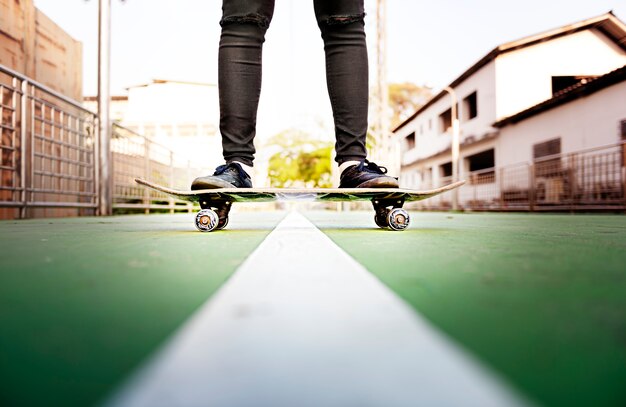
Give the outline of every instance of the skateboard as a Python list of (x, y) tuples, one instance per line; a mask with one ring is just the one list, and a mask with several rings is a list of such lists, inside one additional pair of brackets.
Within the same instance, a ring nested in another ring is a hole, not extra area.
[(195, 215), (195, 227), (202, 232), (208, 232), (225, 228), (228, 223), (230, 210), (233, 203), (240, 202), (306, 201), (342, 202), (347, 201), (371, 201), (375, 211), (374, 221), (379, 227), (399, 231), (406, 229), (410, 222), (410, 215), (402, 207), (405, 202), (420, 201), (460, 187), (466, 181), (460, 181), (435, 189), (422, 191), (394, 188), (344, 188), (340, 189), (320, 188), (301, 189), (279, 188), (222, 188), (187, 191), (172, 189), (137, 178), (136, 182), (141, 185), (181, 200), (199, 203), (201, 210)]

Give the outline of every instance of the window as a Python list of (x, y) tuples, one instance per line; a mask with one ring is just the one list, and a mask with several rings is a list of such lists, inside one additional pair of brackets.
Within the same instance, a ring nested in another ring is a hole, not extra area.
[(560, 138), (557, 138), (544, 142), (533, 145), (533, 158), (538, 159), (549, 156), (553, 155), (560, 154), (561, 150), (561, 142)]
[(478, 112), (477, 109), (477, 92), (473, 92), (473, 93), (466, 97), (463, 101), (463, 118), (466, 120), (470, 120), (476, 117)]
[(415, 132), (412, 132), (405, 138), (405, 142), (406, 150), (410, 150), (414, 149), (416, 145), (416, 141)]
[(206, 123), (199, 125), (201, 133), (199, 134), (206, 135), (214, 135), (217, 133), (217, 129), (215, 125), (213, 124)]
[(173, 135), (173, 128), (171, 124), (161, 124), (161, 125), (157, 127), (157, 133), (158, 135), (169, 136)]
[(452, 118), (451, 109), (449, 109), (439, 115), (440, 131), (440, 133), (443, 133), (447, 131), (452, 125)]
[(433, 118), (429, 119), (428, 124), (428, 129), (431, 130), (432, 130), (432, 119)]
[(562, 91), (572, 86), (579, 84), (585, 84), (590, 80), (595, 78), (598, 76), (552, 76), (552, 92), (553, 96)]
[(180, 124), (177, 126), (178, 136), (183, 137), (189, 137), (196, 136), (198, 132), (198, 126), (195, 124), (186, 123), (188, 124)]
[(495, 158), (494, 149), (491, 149), (469, 156), (465, 159), (467, 163), (470, 173), (470, 184), (483, 184), (495, 182)]
[(561, 161), (560, 157), (548, 158), (557, 155), (561, 154), (561, 142), (560, 138), (557, 138), (533, 145), (533, 157), (535, 161), (535, 172), (537, 177), (552, 177), (559, 176), (561, 172)]
[(445, 178), (446, 177), (451, 177), (452, 175), (452, 163), (450, 162), (449, 162), (442, 164), (440, 167), (440, 173), (441, 177)]
[(471, 172), (478, 171), (486, 169), (490, 169), (495, 166), (494, 149), (490, 149), (467, 157), (466, 159), (468, 163), (469, 171)]

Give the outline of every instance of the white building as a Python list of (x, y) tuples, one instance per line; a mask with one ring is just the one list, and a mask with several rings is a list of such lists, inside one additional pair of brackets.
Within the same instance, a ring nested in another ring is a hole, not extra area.
[[(603, 15), (498, 46), (472, 66), (449, 85), (458, 99), (458, 113), (460, 125), (460, 179), (478, 175), (481, 180), (473, 184), (490, 184), (495, 198), (499, 185), (494, 168), (531, 161), (547, 154), (562, 153), (618, 143), (623, 135), (621, 130), (626, 116), (626, 86), (624, 82), (624, 67), (626, 63), (626, 25), (610, 12)], [(402, 164), (400, 181), (402, 186), (419, 189), (425, 189), (448, 182), (452, 174), (451, 155), (452, 130), (451, 99), (449, 92), (443, 90), (407, 120), (394, 129), (394, 133), (401, 142)], [(474, 199), (460, 191), (462, 203)]]
[(495, 158), (511, 163), (529, 162), (541, 158), (543, 154), (569, 154), (616, 144), (626, 140), (626, 65), (616, 70), (592, 80), (572, 86), (549, 99), (511, 116), (502, 119), (493, 124), (500, 130), (496, 146), (498, 153)]
[[(219, 120), (219, 103), (217, 85), (211, 84), (164, 80), (154, 80), (150, 83), (129, 87), (127, 96), (113, 96), (111, 102), (111, 116), (114, 121), (172, 150), (179, 165), (183, 165), (188, 161), (197, 167), (214, 168), (222, 162), (221, 141), (218, 130)], [(85, 106), (95, 111), (98, 102), (95, 97), (85, 97)]]

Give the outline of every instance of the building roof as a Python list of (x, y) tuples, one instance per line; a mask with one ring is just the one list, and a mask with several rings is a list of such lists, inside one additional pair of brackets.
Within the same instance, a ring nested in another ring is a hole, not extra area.
[(626, 81), (626, 65), (622, 67), (602, 76), (584, 81), (560, 91), (551, 98), (516, 114), (502, 119), (493, 124), (494, 127), (502, 128), (508, 125), (516, 123), (579, 98), (587, 96), (601, 90), (618, 83)]
[[(128, 101), (128, 96), (124, 95), (114, 95), (110, 96), (111, 101)], [(98, 101), (98, 96), (95, 96), (91, 95), (89, 96), (85, 96), (83, 97), (83, 101), (87, 102), (88, 101)]]
[[(187, 81), (171, 80), (163, 79), (152, 79), (151, 82), (135, 85), (130, 86), (125, 89), (128, 90), (135, 88), (147, 87), (152, 85), (159, 84), (169, 84), (167, 83), (177, 84), (192, 85), (197, 86), (216, 87), (216, 84), (208, 83), (197, 82)], [(129, 96), (123, 95), (115, 95), (111, 96), (111, 100), (116, 101), (127, 101)], [(97, 101), (97, 96), (89, 95), (91, 96), (84, 96), (83, 99), (85, 101)]]
[(177, 84), (192, 85), (199, 86), (216, 87), (216, 84), (199, 82), (187, 81), (174, 80), (162, 79), (152, 79), (151, 82), (130, 86), (126, 88), (127, 90), (133, 88), (145, 87), (157, 84), (169, 84), (167, 83)]
[[(480, 69), (495, 59), (500, 55), (568, 35), (590, 29), (595, 29), (602, 33), (623, 50), (626, 51), (626, 25), (614, 15), (612, 11), (598, 16), (520, 39), (515, 41), (505, 43), (498, 46), (473, 65), (450, 84), (449, 87), (454, 88), (460, 84)], [(393, 133), (405, 126), (422, 112), (446, 95), (446, 91), (442, 91), (432, 98), (412, 115), (396, 127), (393, 131)]]

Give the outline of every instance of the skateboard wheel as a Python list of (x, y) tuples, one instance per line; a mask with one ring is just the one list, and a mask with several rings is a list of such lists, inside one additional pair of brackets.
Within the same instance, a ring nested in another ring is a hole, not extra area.
[(202, 209), (196, 214), (195, 221), (195, 225), (197, 229), (203, 232), (209, 232), (215, 229), (219, 222), (219, 218), (216, 212), (210, 209)]
[(376, 214), (374, 218), (376, 225), (380, 227), (381, 228), (385, 228), (389, 226), (386, 214), (381, 215), (377, 214)]
[(224, 229), (227, 225), (229, 221), (229, 218), (227, 217), (222, 217), (224, 218), (220, 218), (217, 226), (216, 227), (217, 231), (218, 230)]
[(388, 224), (391, 229), (395, 231), (400, 231), (405, 229), (409, 225), (410, 219), (409, 215), (407, 211), (401, 208), (394, 208), (388, 213), (387, 218)]

